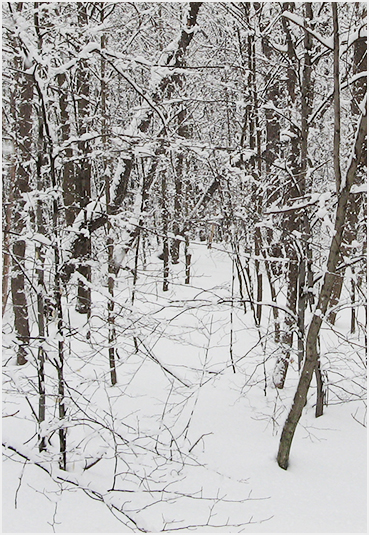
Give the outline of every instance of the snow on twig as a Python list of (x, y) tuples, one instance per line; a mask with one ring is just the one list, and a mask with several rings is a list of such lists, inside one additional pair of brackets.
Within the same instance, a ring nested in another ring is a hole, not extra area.
[(333, 50), (333, 36), (326, 38), (321, 35), (316, 31), (311, 29), (306, 26), (303, 17), (296, 14), (288, 11), (283, 11), (282, 16), (286, 18), (303, 29), (314, 37), (322, 44), (328, 49)]

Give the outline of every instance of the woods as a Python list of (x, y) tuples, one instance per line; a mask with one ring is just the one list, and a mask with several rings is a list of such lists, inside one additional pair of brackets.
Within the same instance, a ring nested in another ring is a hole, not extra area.
[[(4, 457), (39, 467), (57, 484), (78, 488), (106, 505), (129, 530), (146, 532), (209, 528), (235, 531), (254, 522), (236, 508), (252, 506), (249, 491), (229, 498), (190, 485), (192, 470), (206, 470), (205, 450), (214, 431), (196, 420), (209, 389), (226, 384), (246, 406), (257, 406), (256, 419), (266, 420), (270, 435), (280, 437), (274, 463), (286, 471), (293, 451), (295, 467), (305, 462), (302, 450), (291, 443), (304, 414), (318, 416), (353, 405), (355, 423), (366, 426), (366, 113), (366, 2), (59, 2), (3, 2), (3, 373)], [(177, 506), (187, 511), (179, 521), (170, 511)], [(191, 516), (190, 502), (201, 503)]]

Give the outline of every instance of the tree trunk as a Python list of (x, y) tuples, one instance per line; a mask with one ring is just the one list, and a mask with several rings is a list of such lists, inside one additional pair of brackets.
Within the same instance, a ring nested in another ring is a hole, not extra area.
[[(86, 208), (91, 199), (91, 165), (89, 143), (85, 141), (79, 141), (77, 145), (78, 149), (78, 156), (76, 174), (76, 199), (79, 209), (83, 211), (84, 217), (85, 228), (89, 227), (87, 223), (88, 219)], [(77, 136), (82, 136), (88, 132), (89, 124), (88, 120), (91, 112), (89, 102), (89, 88), (90, 80), (86, 60), (81, 60), (77, 74), (77, 108), (78, 112), (77, 125)], [(89, 262), (91, 255), (91, 236), (84, 234), (81, 240), (80, 257), (80, 263), (77, 270), (89, 284), (91, 281), (91, 269)], [(90, 316), (91, 312), (91, 286), (78, 279), (78, 290), (76, 310), (80, 313)], [(79, 2), (77, 4), (78, 22), (81, 28), (86, 27), (88, 23), (87, 4)]]
[[(45, 325), (45, 296), (46, 292), (45, 283), (45, 256), (44, 245), (40, 243), (36, 243), (35, 249), (36, 265), (37, 289), (37, 318), (39, 342), (38, 353), (38, 362), (37, 366), (38, 378), (39, 409), (38, 413), (39, 436), (39, 452), (46, 450), (46, 441), (41, 431), (42, 424), (45, 420), (46, 412), (45, 364), (45, 357), (46, 355), (44, 345), (46, 332)], [(50, 185), (44, 183), (43, 171), (45, 164), (45, 158), (47, 153), (47, 149), (44, 137), (44, 133), (43, 118), (41, 110), (41, 106), (39, 106), (38, 123), (37, 156), (36, 164), (37, 174), (37, 188), (39, 192), (43, 191)], [(44, 217), (44, 204), (41, 195), (36, 202), (36, 229), (38, 234), (45, 236), (46, 232)], [(34, 17), (35, 29), (40, 27), (38, 12), (36, 9)], [(42, 39), (39, 40), (40, 46), (39, 51), (42, 52)], [(37, 2), (35, 6), (37, 10)]]
[(332, 2), (333, 32), (334, 47), (333, 52), (333, 69), (334, 91), (333, 97), (334, 103), (334, 130), (333, 153), (334, 171), (336, 183), (336, 192), (339, 193), (341, 186), (341, 174), (340, 151), (341, 127), (340, 77), (340, 49), (338, 19), (338, 9), (337, 2)]
[[(300, 371), (305, 355), (305, 311), (311, 295), (312, 286), (313, 282), (311, 269), (312, 261), (311, 239), (312, 239), (309, 216), (306, 209), (302, 215), (300, 221), (302, 237), (301, 244), (302, 253), (300, 261), (298, 280), (297, 325), (298, 337), (298, 365)], [(313, 93), (314, 89), (311, 78), (312, 59), (311, 56), (313, 46), (311, 34), (305, 30), (304, 41), (304, 58), (301, 87), (301, 162), (300, 181), (299, 183), (301, 194), (305, 195), (311, 191), (311, 184), (307, 183), (309, 154), (308, 153), (309, 120), (312, 113)], [(306, 2), (304, 5), (305, 15), (305, 27), (313, 22), (313, 12), (311, 3)]]
[[(201, 2), (191, 2), (188, 8), (186, 21), (181, 30), (175, 47), (168, 51), (165, 58), (163, 60), (163, 64), (173, 67), (182, 67), (185, 55), (193, 37)], [(125, 196), (127, 186), (134, 164), (135, 158), (133, 153), (122, 159), (123, 168), (118, 181), (111, 196), (112, 214), (116, 214), (120, 209)], [(150, 95), (150, 100), (155, 103), (160, 102), (164, 91), (168, 99), (172, 96), (175, 86), (173, 82), (173, 78), (179, 75), (170, 73), (162, 78), (161, 82), (158, 84)], [(92, 214), (92, 220), (81, 220), (80, 226), (80, 230), (86, 229), (91, 233), (105, 225), (107, 219), (106, 215), (97, 214), (99, 215)], [(82, 257), (86, 252), (86, 248), (83, 237), (77, 233), (72, 240), (69, 253), (72, 259)], [(138, 122), (136, 116), (133, 120), (132, 126), (135, 131), (141, 133), (147, 132), (152, 121), (153, 110), (149, 109), (146, 113), (141, 116)], [(69, 279), (75, 268), (72, 261), (63, 267), (63, 276), (65, 280)], [(133, 229), (130, 237), (127, 243), (133, 243), (137, 235), (137, 229)], [(146, 190), (150, 189), (150, 179), (151, 174), (147, 177)], [(114, 63), (107, 59), (108, 63), (114, 68)], [(163, 150), (160, 146), (157, 155)], [(151, 180), (154, 180), (154, 174), (152, 174)]]
[[(356, 235), (359, 219), (359, 214), (365, 202), (363, 194), (350, 195), (347, 213), (347, 223), (344, 234), (343, 257), (348, 258), (352, 255), (352, 250), (351, 245)], [(353, 63), (352, 65), (353, 75), (367, 71), (367, 48), (366, 37), (354, 41), (353, 48)], [(366, 78), (359, 78), (352, 87), (353, 97), (351, 105), (352, 116), (356, 117), (360, 112), (359, 105), (362, 101), (365, 95), (366, 89)], [(338, 305), (342, 291), (345, 274), (345, 270), (336, 275), (330, 304), (330, 308), (334, 308)], [(366, 177), (366, 171), (367, 151), (365, 146), (364, 148), (354, 184), (362, 184)], [(335, 323), (337, 312), (333, 310), (329, 315), (329, 321), (333, 326)], [(337, 6), (333, 6), (332, 2), (332, 9), (335, 13), (335, 24), (337, 27)], [(358, 10), (363, 8), (357, 3)], [(335, 63), (337, 63), (339, 58), (335, 58)], [(362, 20), (364, 15), (361, 15)]]
[(315, 416), (317, 418), (323, 415), (323, 410), (325, 398), (324, 393), (324, 388), (323, 377), (320, 364), (320, 360), (318, 356), (317, 364), (316, 362), (315, 372), (317, 387), (317, 396)]
[(311, 380), (319, 358), (317, 346), (320, 329), (329, 304), (334, 283), (336, 270), (341, 252), (344, 228), (350, 191), (354, 181), (364, 144), (367, 130), (366, 112), (361, 117), (358, 125), (355, 143), (343, 186), (339, 193), (335, 219), (335, 231), (330, 246), (326, 272), (319, 295), (317, 306), (308, 330), (306, 342), (306, 357), (291, 409), (284, 425), (280, 441), (277, 462), (281, 468), (287, 469), (291, 445), (295, 431), (307, 399), (307, 395)]
[[(49, 120), (47, 104), (44, 93), (41, 88), (37, 78), (34, 78), (35, 86), (39, 101), (40, 118), (39, 121), (42, 126), (42, 131), (43, 145), (45, 149), (45, 165), (48, 165), (47, 173), (50, 181), (53, 193), (51, 206), (52, 216), (52, 227), (51, 229), (54, 255), (53, 274), (53, 288), (57, 326), (57, 340), (58, 352), (55, 358), (51, 361), (55, 368), (57, 373), (58, 394), (56, 400), (56, 405), (58, 410), (59, 422), (59, 468), (66, 471), (66, 458), (67, 436), (65, 425), (65, 420), (67, 412), (65, 400), (64, 357), (64, 327), (62, 297), (61, 272), (61, 248), (60, 227), (58, 199), (56, 195), (61, 185), (57, 182), (57, 174), (55, 164), (55, 149), (51, 132), (51, 126)], [(44, 353), (42, 353), (40, 363), (40, 369), (43, 363)], [(44, 410), (41, 398), (39, 410)], [(43, 371), (39, 377), (41, 380)]]
[(190, 284), (190, 276), (191, 260), (191, 256), (192, 256), (189, 250), (189, 239), (187, 234), (186, 233), (185, 240), (185, 284)]
[[(11, 291), (13, 307), (15, 331), (18, 343), (17, 358), (17, 364), (22, 365), (26, 363), (27, 347), (29, 343), (30, 332), (25, 279), (26, 265), (26, 243), (22, 236), (25, 229), (26, 218), (24, 194), (29, 191), (30, 169), (32, 150), (33, 115), (32, 106), (34, 86), (31, 75), (21, 73), (29, 67), (27, 57), (22, 62), (17, 55), (15, 62), (17, 71), (16, 77), (17, 85), (16, 92), (13, 96), (13, 110), (16, 128), (16, 157), (15, 178), (12, 192), (14, 201), (13, 206), (11, 227), (14, 238), (12, 246), (12, 264)], [(17, 3), (16, 7), (17, 11), (22, 11), (22, 3)]]
[(291, 356), (291, 352), (293, 345), (293, 335), (296, 324), (295, 316), (296, 312), (297, 294), (298, 270), (299, 268), (296, 254), (292, 247), (288, 255), (290, 260), (287, 278), (288, 282), (286, 306), (289, 311), (290, 312), (285, 314), (285, 320), (281, 338), (283, 354), (278, 358), (273, 375), (273, 381), (276, 388), (283, 389)]
[[(101, 80), (100, 90), (101, 98), (101, 117), (102, 123), (101, 127), (103, 150), (104, 148), (103, 163), (105, 183), (105, 195), (107, 215), (107, 234), (108, 278), (108, 287), (109, 297), (107, 306), (108, 324), (108, 355), (111, 385), (113, 386), (117, 383), (116, 360), (116, 331), (115, 327), (114, 298), (115, 277), (116, 269), (114, 259), (114, 247), (113, 230), (110, 218), (111, 216), (111, 200), (110, 196), (111, 182), (111, 164), (107, 156), (108, 148), (108, 128), (109, 122), (107, 105), (108, 95), (108, 85), (105, 78), (106, 74), (106, 60), (101, 56), (100, 68)], [(104, 4), (100, 3), (100, 18), (102, 25), (105, 20)], [(103, 34), (100, 39), (101, 50), (106, 49), (106, 36)]]
[[(287, 307), (294, 315), (297, 311), (297, 322), (293, 321), (292, 317), (289, 313), (285, 319), (285, 334), (281, 337), (284, 344), (284, 353), (277, 363), (276, 369), (278, 382), (274, 382), (278, 388), (283, 388), (289, 362), (290, 352), (292, 348), (292, 329), (297, 326), (298, 342), (298, 362), (300, 367), (304, 357), (305, 312), (307, 301), (306, 297), (308, 271), (310, 267), (309, 259), (311, 255), (310, 244), (311, 233), (308, 215), (299, 213), (288, 216), (284, 222), (284, 228), (286, 232), (286, 239), (290, 241), (293, 230), (298, 230), (302, 235), (301, 251), (297, 255), (293, 241), (287, 245), (288, 257), (293, 260), (287, 276)], [(304, 60), (302, 72), (301, 91), (301, 127), (296, 133), (295, 138), (291, 140), (291, 147), (288, 162), (291, 177), (286, 200), (305, 195), (308, 188), (306, 181), (308, 168), (308, 150), (309, 118), (312, 112), (313, 90), (311, 79), (311, 58), (312, 40), (309, 32), (305, 30), (304, 41)], [(282, 22), (285, 28), (289, 60), (292, 66), (288, 69), (287, 88), (291, 104), (295, 103), (296, 97), (297, 68), (296, 57), (288, 24), (283, 18)], [(311, 4), (305, 2), (305, 25), (313, 20), (313, 14)], [(287, 10), (292, 9), (288, 2), (283, 5)], [(287, 347), (290, 341), (291, 346)]]
[[(13, 199), (12, 185), (15, 181), (15, 167), (14, 154), (10, 155), (9, 174), (9, 178), (10, 184), (8, 196), (8, 200), (7, 203), (4, 197), (3, 202), (3, 209), (5, 213), (3, 216), (5, 224), (5, 227), (3, 233), (3, 255), (2, 278), (2, 318), (4, 315), (8, 301), (9, 287), (9, 274), (11, 266), (11, 261), (10, 250), (11, 246), (10, 233), (12, 219)], [(5, 188), (3, 187), (3, 193)]]
[[(252, 158), (253, 172), (259, 183), (261, 176), (261, 141), (258, 112), (259, 108), (256, 81), (256, 56), (255, 33), (249, 32), (247, 36), (248, 76), (246, 97), (250, 104), (246, 108), (245, 121), (249, 126), (249, 146), (251, 150), (255, 151), (257, 158)], [(254, 237), (255, 259), (256, 289), (256, 322), (260, 327), (262, 314), (263, 286), (263, 277), (260, 260), (263, 248), (262, 235), (260, 226), (256, 225)], [(262, 204), (262, 196), (260, 192), (260, 183), (253, 184), (252, 203), (255, 208), (255, 220), (258, 224), (261, 218)], [(250, 24), (250, 10), (251, 4), (245, 4), (246, 20), (247, 24)], [(245, 140), (241, 140), (242, 147)]]
[[(68, 227), (73, 224), (78, 208), (76, 204), (76, 179), (74, 175), (73, 154), (73, 150), (72, 145), (65, 147), (62, 156), (63, 165), (62, 168), (62, 187), (65, 212), (65, 220)], [(57, 75), (59, 90), (60, 127), (60, 133), (61, 143), (65, 142), (71, 137), (71, 117), (69, 112), (68, 93), (67, 89), (68, 79), (65, 73)]]
[(167, 180), (166, 171), (164, 168), (161, 172), (161, 211), (162, 221), (163, 243), (163, 292), (168, 291), (169, 287), (169, 256), (170, 252), (169, 248), (168, 227), (168, 221), (167, 194)]

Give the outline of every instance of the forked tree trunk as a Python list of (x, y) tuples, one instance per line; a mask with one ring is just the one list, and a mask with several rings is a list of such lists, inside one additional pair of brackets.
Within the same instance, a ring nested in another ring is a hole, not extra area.
[(280, 441), (277, 462), (281, 468), (287, 469), (288, 465), (291, 445), (295, 431), (307, 399), (307, 395), (314, 371), (317, 366), (319, 357), (318, 348), (318, 339), (323, 319), (327, 311), (331, 297), (337, 268), (341, 252), (344, 228), (350, 192), (361, 157), (367, 130), (367, 119), (366, 114), (361, 116), (357, 130), (355, 143), (343, 186), (338, 195), (338, 202), (336, 210), (334, 232), (330, 246), (326, 272), (319, 295), (317, 306), (308, 330), (306, 342), (306, 357), (292, 405), (283, 429)]
[[(347, 223), (344, 234), (343, 258), (349, 258), (352, 254), (351, 244), (355, 238), (357, 229), (359, 222), (359, 215), (364, 202), (364, 194), (361, 193), (350, 196), (347, 212)], [(355, 40), (353, 47), (353, 75), (367, 71), (367, 47), (366, 36), (363, 37)], [(334, 308), (338, 305), (342, 291), (345, 274), (345, 269), (336, 274), (330, 305), (333, 310), (329, 315), (329, 322), (334, 326), (337, 313)], [(353, 97), (351, 107), (352, 116), (356, 117), (360, 112), (358, 105), (363, 100), (366, 90), (366, 77), (357, 79), (352, 87)], [(364, 182), (366, 175), (366, 170), (367, 152), (365, 147), (362, 153), (361, 160), (358, 171), (356, 175), (355, 184), (359, 184)], [(356, 9), (363, 9), (359, 2)]]

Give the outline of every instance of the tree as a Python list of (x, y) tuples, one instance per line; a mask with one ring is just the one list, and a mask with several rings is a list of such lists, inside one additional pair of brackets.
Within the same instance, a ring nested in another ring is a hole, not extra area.
[[(251, 406), (255, 394), (275, 431), (291, 389), (281, 392), (289, 369), (289, 384), (298, 386), (281, 438), (277, 463), (286, 470), (292, 441), (315, 373), (317, 390), (315, 416), (322, 415), (326, 389), (337, 402), (335, 375), (346, 370), (354, 394), (362, 385), (354, 366), (364, 368), (365, 319), (363, 311), (365, 278), (364, 247), (359, 244), (365, 232), (363, 189), (366, 155), (365, 7), (348, 3), (221, 3), (35, 2), (4, 5), (4, 39), (3, 132), (6, 140), (3, 177), (4, 223), (3, 308), (5, 345), (6, 403), (20, 405), (6, 413), (13, 428), (14, 418), (25, 419), (18, 444), (9, 439), (10, 451), (45, 468), (49, 475), (82, 489), (109, 505), (132, 530), (147, 531), (146, 511), (157, 506), (163, 531), (171, 528), (161, 510), (179, 498), (203, 500), (200, 496), (183, 493), (181, 477), (197, 463), (200, 443), (206, 445), (207, 429), (191, 436), (200, 390), (218, 380), (237, 388)], [(349, 306), (352, 329), (333, 324), (333, 315)], [(333, 349), (327, 349), (323, 334), (329, 329)], [(339, 367), (335, 360), (339, 344), (343, 355)], [(346, 356), (345, 347), (352, 342), (354, 356)], [(94, 467), (105, 477), (99, 484)], [(13, 365), (29, 362), (22, 370)]]
[[(335, 216), (334, 231), (329, 250), (326, 270), (318, 298), (316, 308), (313, 314), (306, 336), (306, 358), (303, 366), (291, 409), (285, 422), (281, 437), (277, 460), (280, 468), (287, 469), (291, 445), (295, 430), (302, 413), (306, 400), (313, 373), (319, 362), (318, 337), (332, 296), (336, 275), (337, 268), (342, 252), (344, 230), (347, 219), (350, 195), (361, 160), (367, 132), (367, 120), (366, 101), (364, 100), (361, 106), (361, 114), (357, 126), (354, 142), (345, 175), (341, 176), (339, 156), (340, 147), (338, 118), (336, 117), (334, 140), (334, 149), (335, 175), (337, 198), (337, 204)], [(334, 72), (336, 80), (336, 90), (338, 94), (337, 82), (339, 66), (338, 50), (340, 45), (337, 12), (337, 5), (332, 3), (334, 30)], [(335, 107), (339, 107), (339, 99), (336, 93)]]
[[(157, 106), (163, 93), (169, 98), (175, 86), (173, 82), (173, 75), (170, 71), (164, 75), (159, 82), (154, 82), (151, 94), (145, 95), (138, 91), (140, 95), (148, 104), (148, 109), (134, 117), (128, 131), (130, 137), (139, 137), (147, 132), (153, 117), (157, 114), (161, 120), (160, 133), (166, 124)], [(171, 46), (163, 59), (164, 65), (174, 69), (181, 66), (186, 50), (193, 38), (193, 29), (196, 25), (197, 16), (201, 3), (190, 3), (187, 13), (186, 22), (179, 36)], [(116, 214), (120, 209), (126, 193), (127, 187), (135, 162), (134, 151), (132, 151), (123, 158), (119, 167), (116, 172), (116, 179), (113, 184), (111, 198), (111, 213)], [(84, 254), (84, 245), (83, 228), (90, 234), (106, 223), (106, 214), (96, 214), (92, 212), (92, 216), (87, 220), (79, 219), (79, 229), (72, 241), (70, 247), (70, 258), (78, 258)], [(157, 161), (155, 159), (148, 173), (149, 178), (146, 182), (146, 190), (145, 195), (147, 195), (154, 180)], [(139, 224), (131, 230), (124, 249), (128, 250), (138, 235)], [(135, 83), (126, 78), (123, 72), (106, 56), (107, 63), (133, 87), (138, 89)], [(69, 263), (64, 266), (65, 277), (69, 278), (73, 269), (73, 264)], [(161, 142), (156, 152), (157, 157), (162, 150)]]
[[(364, 97), (366, 89), (366, 79), (359, 74), (366, 72), (367, 64), (366, 37), (360, 35), (360, 30), (358, 37), (352, 44), (353, 49), (352, 56), (352, 72), (353, 78), (351, 108), (352, 117), (357, 117), (360, 112), (359, 106)], [(344, 240), (343, 255), (348, 261), (354, 252), (352, 244), (357, 234), (357, 227), (359, 223), (359, 215), (364, 203), (364, 198), (362, 193), (358, 193), (350, 195), (347, 220), (347, 225), (344, 234)], [(335, 309), (339, 302), (341, 296), (344, 280), (345, 268), (337, 273), (334, 285), (330, 306), (332, 310), (329, 315), (330, 322), (334, 325), (337, 313)], [(363, 182), (365, 175), (365, 168), (367, 156), (366, 146), (364, 148), (355, 181), (355, 185), (360, 186)], [(363, 24), (366, 16), (366, 7), (362, 4), (356, 3), (356, 15)], [(339, 108), (339, 81), (336, 79), (335, 94), (336, 107)], [(336, 30), (335, 35), (338, 35), (338, 19), (337, 6), (333, 6)], [(355, 331), (355, 308), (352, 307), (351, 331)], [(339, 145), (335, 153), (335, 164), (339, 174)], [(351, 281), (352, 300), (355, 302), (355, 283), (353, 277)], [(339, 133), (340, 125), (337, 124), (336, 142), (338, 146), (340, 137)], [(338, 54), (336, 51), (335, 63), (337, 72), (339, 60)], [(336, 113), (337, 121), (340, 114)]]
[[(282, 338), (283, 349), (284, 355), (278, 359), (275, 372), (275, 384), (277, 388), (283, 388), (293, 345), (293, 335), (297, 330), (298, 342), (298, 362), (300, 367), (304, 358), (304, 346), (305, 312), (308, 302), (307, 297), (311, 283), (311, 241), (312, 237), (308, 211), (305, 207), (304, 211), (296, 210), (287, 211), (283, 224), (283, 232), (287, 256), (290, 260), (288, 267), (287, 284), (287, 306), (289, 313), (285, 315), (285, 321)], [(286, 162), (289, 175), (284, 203), (288, 204), (295, 199), (304, 197), (311, 192), (311, 186), (308, 182), (309, 166), (308, 142), (309, 138), (309, 121), (312, 111), (313, 96), (314, 90), (312, 76), (312, 37), (308, 31), (304, 30), (303, 53), (303, 63), (301, 77), (298, 71), (298, 57), (287, 20), (284, 16), (283, 23), (287, 39), (287, 46), (289, 66), (287, 70), (287, 90), (292, 107), (296, 105), (296, 94), (299, 95), (299, 111), (300, 121), (298, 126), (293, 118), (294, 111), (290, 119), (291, 151)], [(311, 4), (305, 2), (304, 6), (306, 27), (310, 26), (313, 19), (313, 13)], [(296, 231), (301, 235), (302, 241), (298, 244), (291, 238)], [(297, 326), (294, 318), (297, 314)], [(290, 9), (288, 2), (285, 7)], [(297, 82), (299, 87), (297, 92)]]

